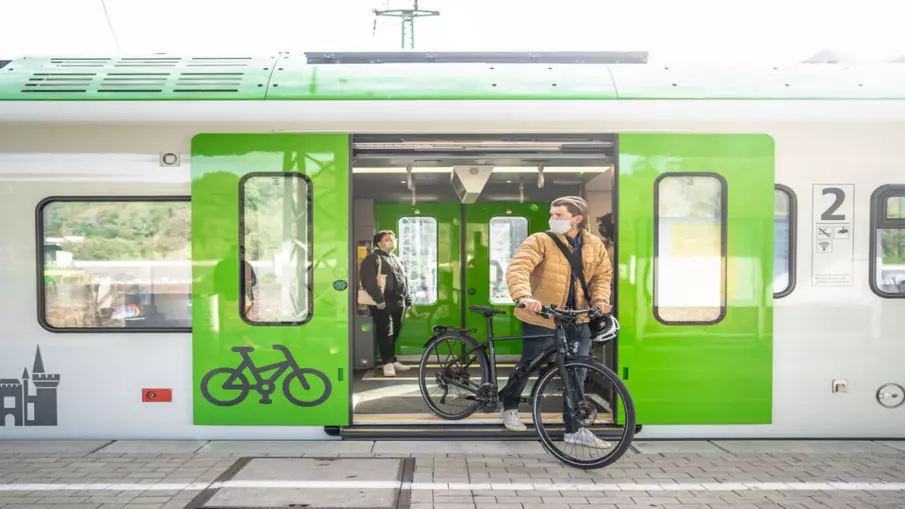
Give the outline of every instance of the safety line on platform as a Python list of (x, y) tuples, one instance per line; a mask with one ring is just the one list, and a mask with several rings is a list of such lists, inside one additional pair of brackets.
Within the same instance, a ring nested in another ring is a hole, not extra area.
[[(552, 483), (462, 483), (412, 482), (409, 489), (432, 491), (467, 490), (502, 491), (577, 491), (618, 492), (655, 491), (659, 492), (682, 491), (716, 492), (729, 491), (905, 491), (905, 482), (787, 482), (762, 483), (758, 482), (714, 483)], [(108, 484), (97, 483), (69, 484), (0, 484), (0, 492), (19, 491), (170, 491), (217, 489), (281, 489), (285, 488), (324, 489), (398, 489), (399, 481), (232, 481), (201, 483), (162, 483)]]

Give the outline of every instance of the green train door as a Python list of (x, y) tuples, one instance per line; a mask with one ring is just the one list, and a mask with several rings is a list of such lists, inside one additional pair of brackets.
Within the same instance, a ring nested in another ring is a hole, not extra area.
[(622, 327), (618, 343), (618, 364), (634, 399), (640, 424), (766, 424), (772, 421), (772, 392), (774, 145), (770, 137), (762, 135), (683, 135), (636, 134), (620, 136), (618, 180), (618, 314)]
[(193, 333), (192, 337), (194, 423), (202, 425), (349, 425), (349, 241), (349, 135), (298, 134), (199, 134), (192, 139), (192, 184)]
[[(494, 334), (500, 336), (516, 336), (521, 334), (520, 322), (511, 314), (514, 305), (510, 298), (505, 278), (506, 268), (523, 240), (533, 233), (545, 231), (548, 226), (549, 206), (545, 204), (505, 203), (476, 203), (465, 205), (465, 299), (465, 327), (477, 329), (476, 337), (483, 339), (488, 334), (485, 317), (466, 311), (469, 305), (487, 306), (507, 311), (511, 313), (494, 317)], [(508, 341), (495, 344), (497, 355), (521, 355), (521, 341)]]
[(432, 335), (431, 329), (434, 325), (445, 324), (457, 326), (461, 325), (462, 293), (461, 262), (461, 203), (427, 203), (414, 206), (396, 203), (375, 203), (375, 226), (378, 231), (387, 230), (395, 232), (397, 239), (396, 255), (400, 257), (408, 272), (413, 294), (413, 307), (407, 313), (396, 346), (396, 355), (412, 360), (420, 360), (426, 342)]

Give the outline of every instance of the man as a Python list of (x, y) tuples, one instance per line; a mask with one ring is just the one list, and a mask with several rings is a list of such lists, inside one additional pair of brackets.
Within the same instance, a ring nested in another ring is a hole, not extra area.
[[(377, 305), (368, 305), (374, 321), (374, 329), (375, 339), (378, 344), (383, 364), (383, 375), (394, 378), (396, 371), (407, 371), (411, 368), (398, 362), (395, 353), (395, 343), (399, 336), (405, 311), (413, 305), (409, 281), (401, 261), (392, 253), (396, 248), (396, 239), (392, 231), (380, 231), (374, 237), (375, 250), (362, 261), (360, 269), (360, 280), (363, 288)], [(385, 287), (382, 293), (378, 279), (378, 274), (382, 275), (385, 281)]]
[[(573, 276), (570, 263), (556, 243), (547, 233), (537, 233), (530, 236), (522, 243), (507, 269), (506, 278), (512, 300), (523, 304), (525, 308), (516, 308), (514, 314), (522, 323), (523, 336), (551, 335), (555, 326), (553, 319), (545, 319), (537, 315), (543, 305), (581, 309), (595, 307), (606, 314), (612, 309), (609, 303), (611, 286), (612, 266), (602, 240), (587, 231), (588, 203), (579, 196), (568, 196), (553, 200), (550, 211), (550, 230), (570, 251), (575, 258), (575, 267), (582, 267), (591, 302), (587, 302), (581, 283)], [(551, 343), (552, 339), (524, 339), (521, 359), (503, 391), (503, 405), (502, 420), (505, 427), (511, 431), (526, 431), (526, 427), (519, 418), (518, 407), (521, 393), (527, 381), (523, 368)], [(564, 415), (566, 426), (565, 442), (606, 449), (610, 444), (600, 440), (586, 428), (573, 429), (576, 425)], [(579, 355), (586, 356), (590, 353), (590, 330), (585, 317), (564, 326), (569, 343), (579, 341)]]

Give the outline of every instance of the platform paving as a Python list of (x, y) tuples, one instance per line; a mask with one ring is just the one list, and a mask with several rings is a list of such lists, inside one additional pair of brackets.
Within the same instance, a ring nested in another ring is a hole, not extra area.
[(548, 455), (537, 442), (526, 442), (212, 441), (0, 441), (0, 508), (135, 508), (292, 507), (296, 508), (363, 507), (402, 509), (693, 508), (905, 508), (905, 441), (638, 441), (619, 462), (605, 469), (586, 471), (564, 466)]

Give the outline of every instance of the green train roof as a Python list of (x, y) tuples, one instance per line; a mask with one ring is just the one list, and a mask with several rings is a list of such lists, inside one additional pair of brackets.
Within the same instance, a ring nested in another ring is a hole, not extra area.
[(522, 60), (499, 58), (496, 64), (474, 58), (397, 59), (357, 57), (337, 58), (327, 55), (283, 54), (255, 57), (187, 57), (160, 55), (125, 57), (24, 57), (12, 61), (0, 69), (0, 101), (87, 100), (545, 100), (674, 100), (697, 99), (730, 100), (905, 100), (905, 63), (859, 66), (835, 64), (801, 64), (783, 67), (683, 66), (663, 66), (646, 63), (646, 55), (611, 54), (605, 58), (529, 58)]

